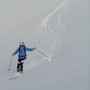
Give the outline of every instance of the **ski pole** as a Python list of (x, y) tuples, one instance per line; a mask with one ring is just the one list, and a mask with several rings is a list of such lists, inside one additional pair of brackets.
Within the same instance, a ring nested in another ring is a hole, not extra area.
[(11, 66), (13, 58), (13, 56), (12, 56), (9, 66), (8, 71), (10, 71)]
[(48, 57), (50, 56), (48, 56), (44, 53), (37, 49), (35, 50), (37, 51), (46, 57), (50, 58)]

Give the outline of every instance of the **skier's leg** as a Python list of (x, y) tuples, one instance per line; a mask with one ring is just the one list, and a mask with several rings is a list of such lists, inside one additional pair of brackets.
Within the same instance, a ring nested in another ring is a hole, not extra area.
[(20, 65), (21, 64), (17, 63), (17, 72), (21, 71), (20, 70)]
[(23, 62), (21, 62), (21, 72), (23, 72)]
[(22, 60), (18, 59), (17, 68), (17, 72), (20, 72), (20, 67), (21, 69), (20, 65), (21, 61)]

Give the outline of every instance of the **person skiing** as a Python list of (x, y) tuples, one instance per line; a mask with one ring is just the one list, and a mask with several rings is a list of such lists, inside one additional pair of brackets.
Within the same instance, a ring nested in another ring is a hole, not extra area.
[(18, 59), (17, 68), (17, 72), (21, 72), (22, 74), (23, 70), (23, 63), (25, 62), (23, 62), (27, 57), (26, 51), (33, 51), (37, 48), (33, 47), (35, 48), (27, 48), (24, 43), (25, 42), (20, 42), (18, 49), (12, 54), (12, 56), (16, 55), (18, 52)]

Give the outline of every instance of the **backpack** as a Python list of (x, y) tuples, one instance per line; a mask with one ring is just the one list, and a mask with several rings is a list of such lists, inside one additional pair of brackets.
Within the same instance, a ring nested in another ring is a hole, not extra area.
[[(24, 56), (20, 56), (20, 54), (19, 55), (18, 53), (18, 57), (25, 57), (26, 59), (26, 53), (25, 46), (23, 49), (25, 53), (25, 55)], [(20, 46), (19, 48), (19, 53), (20, 53)]]

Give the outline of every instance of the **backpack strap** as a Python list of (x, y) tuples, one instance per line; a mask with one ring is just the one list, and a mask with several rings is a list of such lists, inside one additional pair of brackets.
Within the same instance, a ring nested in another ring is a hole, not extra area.
[(26, 51), (24, 46), (25, 57), (26, 57)]

